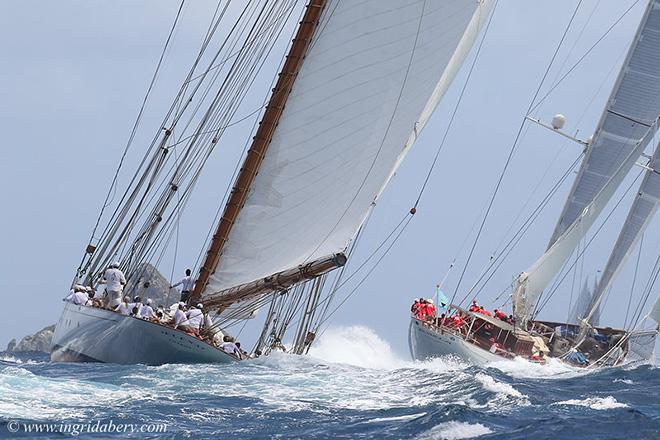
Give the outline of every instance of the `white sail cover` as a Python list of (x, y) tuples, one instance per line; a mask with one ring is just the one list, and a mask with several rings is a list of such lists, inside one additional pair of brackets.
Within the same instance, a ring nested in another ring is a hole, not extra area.
[(521, 274), (518, 280), (519, 284), (513, 296), (514, 309), (518, 322), (523, 322), (529, 318), (540, 295), (554, 277), (557, 276), (564, 264), (574, 251), (579, 243), (597, 219), (630, 170), (634, 163), (644, 150), (655, 133), (658, 125), (654, 124), (651, 128), (647, 128), (647, 133), (636, 146), (624, 159), (618, 169), (606, 183), (591, 203), (584, 208), (581, 214), (559, 239), (530, 267), (528, 271)]
[(650, 170), (646, 171), (644, 178), (614, 247), (592, 300), (588, 310), (597, 309), (603, 296), (637, 244), (643, 233), (655, 214), (660, 203), (660, 143), (659, 143), (649, 164)]
[(230, 233), (218, 266), (205, 291), (216, 292), (256, 280), (345, 250), (353, 238), (380, 193), (422, 128), (463, 62), (490, 10), (492, 1), (454, 0), (329, 0), (272, 140), (246, 202)]
[(660, 113), (660, 0), (652, 0), (645, 12), (602, 116), (595, 132), (594, 137), (562, 212), (548, 247), (549, 249), (580, 215), (585, 207), (590, 204), (611, 177), (617, 170)]

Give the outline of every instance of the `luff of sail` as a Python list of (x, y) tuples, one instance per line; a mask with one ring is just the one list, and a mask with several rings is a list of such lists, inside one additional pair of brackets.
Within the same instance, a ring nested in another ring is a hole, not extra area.
[(598, 308), (604, 295), (639, 241), (641, 236), (655, 214), (660, 204), (660, 143), (658, 143), (643, 179), (638, 192), (628, 214), (595, 292), (588, 310), (586, 321), (591, 322), (595, 312)]
[(271, 141), (245, 202), (223, 246), (220, 259), (204, 289), (203, 300), (214, 302), (224, 294), (315, 262), (342, 254), (350, 243), (377, 198), (449, 85), (472, 45), (492, 6), (491, 1), (457, 0), (430, 1), (426, 0), (384, 0), (350, 1), (329, 0)]
[(660, 113), (660, 34), (660, 0), (651, 0), (646, 9), (601, 118), (578, 174), (549, 243), (548, 249), (566, 232), (619, 168)]
[(520, 274), (513, 296), (514, 313), (518, 322), (523, 323), (528, 320), (541, 294), (550, 282), (560, 271), (562, 267), (599, 216), (628, 173), (631, 168), (655, 134), (658, 128), (658, 119), (647, 130), (645, 135), (628, 154), (617, 170), (607, 182), (591, 203), (584, 208), (581, 214), (557, 240), (527, 271)]

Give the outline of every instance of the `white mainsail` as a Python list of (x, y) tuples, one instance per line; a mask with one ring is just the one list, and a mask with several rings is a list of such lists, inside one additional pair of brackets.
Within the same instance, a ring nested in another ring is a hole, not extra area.
[(630, 255), (656, 212), (660, 203), (660, 143), (658, 143), (635, 199), (620, 233), (589, 306), (588, 321), (592, 319), (601, 302), (604, 295)]
[[(660, 0), (651, 0), (643, 16), (638, 29), (596, 130), (590, 146), (549, 243), (548, 249), (566, 232), (619, 168), (660, 113), (660, 32)], [(628, 164), (628, 171), (633, 163)]]
[(225, 243), (220, 260), (205, 289), (206, 295), (254, 281), (345, 250), (352, 240), (375, 202), (451, 82), (471, 47), (492, 6), (492, 1), (458, 0), (330, 0), (325, 7), (318, 28), (248, 196)]
[(519, 276), (518, 285), (513, 295), (514, 312), (519, 322), (525, 322), (530, 316), (541, 294), (553, 278), (558, 275), (562, 267), (599, 216), (628, 173), (630, 169), (653, 137), (659, 125), (655, 122), (647, 131), (646, 135), (639, 141), (633, 150), (628, 153), (626, 158), (589, 205), (584, 208), (581, 214), (547, 251), (526, 271)]

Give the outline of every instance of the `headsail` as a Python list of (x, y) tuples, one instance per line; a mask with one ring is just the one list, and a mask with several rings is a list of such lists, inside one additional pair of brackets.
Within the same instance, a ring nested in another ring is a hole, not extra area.
[(519, 276), (518, 285), (513, 295), (514, 312), (519, 323), (525, 322), (530, 316), (541, 294), (553, 278), (558, 275), (562, 267), (599, 216), (628, 173), (630, 169), (641, 154), (657, 130), (658, 124), (654, 123), (647, 131), (646, 135), (639, 141), (633, 150), (628, 153), (616, 171), (603, 187), (591, 203), (584, 208), (581, 214), (557, 240), (528, 270)]
[(341, 257), (445, 91), (468, 53), (492, 5), (490, 1), (458, 0), (429, 1), (425, 0), (382, 0), (350, 1), (328, 0), (310, 46), (248, 195), (223, 245), (219, 259), (208, 271), (213, 272), (203, 290), (203, 298), (227, 296), (232, 300), (238, 299), (237, 291), (246, 286), (256, 295), (268, 288), (277, 288), (273, 280), (284, 272), (290, 275), (300, 267)]
[[(651, 0), (643, 16), (608, 102), (595, 132), (594, 137), (562, 212), (548, 246), (549, 249), (571, 226), (619, 168), (660, 113), (660, 34), (660, 0)], [(627, 164), (629, 170), (633, 162)]]
[(610, 285), (635, 247), (657, 210), (660, 203), (660, 142), (652, 157), (639, 190), (620, 233), (618, 238), (590, 304), (587, 320), (593, 317)]

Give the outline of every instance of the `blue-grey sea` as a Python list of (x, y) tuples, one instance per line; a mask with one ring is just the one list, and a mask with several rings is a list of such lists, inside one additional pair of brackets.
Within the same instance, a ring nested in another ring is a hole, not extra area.
[(309, 356), (278, 354), (233, 365), (166, 365), (157, 367), (102, 364), (52, 364), (44, 354), (0, 353), (0, 438), (180, 438), (203, 439), (303, 438), (326, 439), (356, 438), (401, 439), (660, 439), (660, 371), (651, 364), (591, 371), (577, 370), (554, 361), (543, 366), (520, 361), (479, 367), (448, 358), (416, 363), (393, 353), (389, 345), (366, 327), (335, 328), (327, 332)]

